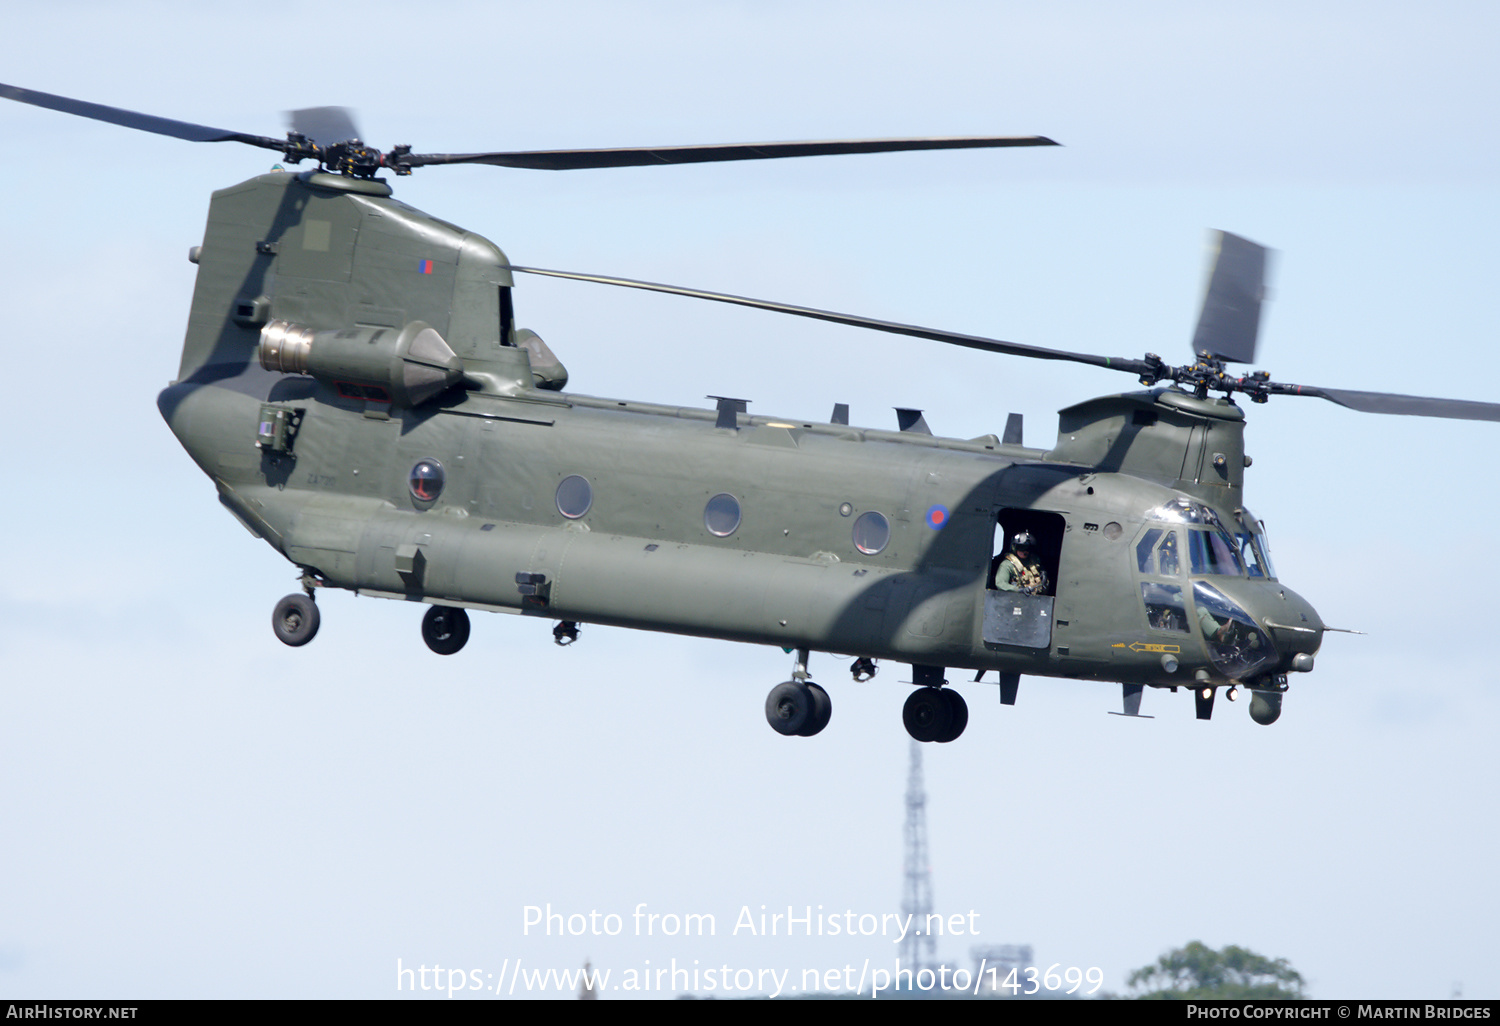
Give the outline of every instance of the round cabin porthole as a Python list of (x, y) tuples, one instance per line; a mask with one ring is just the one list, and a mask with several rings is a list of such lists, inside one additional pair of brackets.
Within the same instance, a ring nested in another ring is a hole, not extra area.
[(577, 519), (585, 515), (592, 506), (592, 488), (588, 480), (581, 476), (571, 475), (563, 480), (559, 485), (556, 494), (556, 504), (559, 511), (566, 518)]
[(890, 538), (890, 529), (888, 521), (885, 516), (878, 512), (871, 511), (862, 514), (855, 522), (853, 529), (853, 541), (859, 551), (868, 555), (879, 554), (887, 545)]
[(727, 493), (719, 493), (711, 498), (705, 506), (704, 517), (705, 527), (713, 534), (720, 537), (731, 535), (739, 526), (741, 519), (741, 509), (739, 501), (732, 495)]
[(442, 492), (445, 481), (445, 473), (441, 464), (433, 459), (423, 459), (413, 466), (409, 478), (409, 488), (414, 499), (422, 503), (434, 502)]

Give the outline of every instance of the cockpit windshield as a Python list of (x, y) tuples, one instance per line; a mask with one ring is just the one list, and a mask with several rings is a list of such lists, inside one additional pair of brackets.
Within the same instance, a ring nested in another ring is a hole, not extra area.
[[(1186, 552), (1191, 573), (1196, 576), (1243, 576), (1271, 580), (1275, 579), (1264, 528), (1248, 510), (1234, 510), (1238, 523), (1227, 525), (1217, 512), (1207, 505), (1185, 497), (1177, 497), (1146, 512), (1146, 519), (1186, 525)], [(1160, 535), (1174, 535), (1169, 529), (1152, 529), (1142, 541), (1138, 555), (1141, 572), (1153, 572), (1151, 555), (1161, 562), (1159, 573), (1172, 576), (1178, 570), (1166, 568), (1167, 554), (1157, 550)]]
[(1237, 547), (1226, 532), (1221, 529), (1194, 528), (1188, 531), (1191, 566), (1193, 575), (1220, 575), (1245, 576), (1245, 570)]

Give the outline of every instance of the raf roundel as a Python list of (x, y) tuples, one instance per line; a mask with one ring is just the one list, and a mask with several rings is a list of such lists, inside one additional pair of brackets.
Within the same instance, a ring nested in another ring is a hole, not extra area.
[(940, 503), (929, 508), (926, 515), (926, 522), (929, 527), (935, 530), (941, 529), (947, 522), (949, 518), (949, 512), (947, 508)]

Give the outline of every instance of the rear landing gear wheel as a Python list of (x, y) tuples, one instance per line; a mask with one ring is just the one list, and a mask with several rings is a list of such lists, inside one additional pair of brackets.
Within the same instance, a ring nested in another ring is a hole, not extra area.
[(463, 648), (470, 636), (470, 621), (466, 611), (461, 608), (434, 605), (429, 608), (422, 621), (422, 635), (425, 642), (433, 652), (443, 655), (454, 654)]
[(273, 630), (278, 640), (291, 647), (299, 647), (312, 640), (320, 627), (320, 613), (312, 598), (304, 594), (291, 594), (280, 600), (274, 608), (272, 620)]
[[(915, 689), (905, 702), (903, 709), (903, 722), (910, 736), (919, 742), (931, 742), (941, 740), (952, 727), (954, 709), (947, 698), (947, 693), (936, 687), (923, 686)], [(965, 706), (964, 714), (966, 719), (967, 711)]]
[(968, 711), (966, 702), (960, 694), (955, 691), (944, 689), (938, 693), (949, 705), (951, 718), (948, 728), (935, 739), (940, 743), (947, 743), (956, 740), (963, 732), (966, 727), (968, 719)]
[(800, 681), (788, 681), (774, 687), (768, 695), (765, 706), (766, 718), (771, 727), (779, 733), (786, 736), (807, 735), (816, 718), (818, 703), (810, 686)]

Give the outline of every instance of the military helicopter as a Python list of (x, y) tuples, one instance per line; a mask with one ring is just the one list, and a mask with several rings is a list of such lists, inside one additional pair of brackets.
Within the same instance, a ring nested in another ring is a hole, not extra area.
[[(319, 630), (319, 587), (426, 604), (420, 633), (433, 653), (455, 654), (470, 638), (470, 609), (550, 620), (557, 644), (576, 642), (580, 624), (604, 624), (779, 646), (794, 654), (794, 671), (767, 696), (766, 719), (781, 735), (814, 736), (830, 722), (832, 701), (808, 670), (812, 652), (854, 654), (853, 679), (871, 679), (881, 659), (913, 667), (902, 722), (917, 741), (952, 742), (965, 731), (968, 705), (944, 677), (951, 668), (997, 674), (1002, 704), (1015, 704), (1022, 674), (1121, 683), (1124, 716), (1138, 716), (1145, 687), (1192, 690), (1198, 719), (1210, 719), (1218, 690), (1250, 692), (1250, 716), (1261, 725), (1277, 721), (1290, 674), (1310, 672), (1328, 625), (1273, 570), (1264, 528), (1244, 504), (1244, 413), (1233, 397), (1313, 396), (1362, 412), (1500, 421), (1500, 405), (1295, 385), (1229, 367), (1254, 362), (1267, 250), (1222, 232), (1188, 364), (1076, 353), (645, 281), (516, 266), (490, 241), (399, 202), (380, 173), (455, 162), (553, 170), (911, 150), (1052, 145), (1045, 137), (977, 137), (460, 154), (371, 149), (340, 107), (295, 111), (286, 139), (249, 135), (0, 84), (4, 98), (190, 141), (247, 143), (317, 167), (296, 173), (279, 168), (213, 194), (203, 242), (189, 253), (198, 270), (178, 375), (157, 397), (162, 416), (234, 516), (298, 567), (301, 589), (275, 604), (272, 630), (285, 645), (304, 646)], [(1051, 449), (1026, 447), (1014, 413), (1001, 434), (961, 440), (933, 436), (919, 410), (898, 410), (898, 431), (854, 427), (841, 403), (825, 423), (749, 414), (746, 400), (714, 396), (715, 408), (695, 409), (566, 393), (567, 369), (536, 333), (515, 324), (514, 273), (551, 275), (749, 306), (1014, 356), (1082, 363), (1132, 374), (1145, 389), (1067, 406)]]

